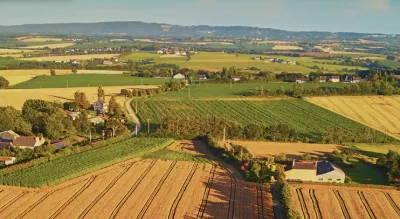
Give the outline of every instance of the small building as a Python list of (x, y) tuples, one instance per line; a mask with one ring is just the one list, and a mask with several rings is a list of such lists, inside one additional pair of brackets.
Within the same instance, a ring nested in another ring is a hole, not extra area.
[(102, 64), (105, 65), (111, 65), (114, 63), (111, 61), (106, 60), (105, 62), (104, 60)]
[(81, 60), (71, 60), (71, 62), (70, 60), (71, 64), (78, 65), (81, 63)]
[(361, 82), (361, 77), (353, 77), (353, 79), (352, 83), (356, 83), (357, 84)]
[(43, 137), (29, 136), (19, 136), (21, 137), (17, 137), (13, 142), (13, 145), (16, 146), (20, 147), (22, 149), (33, 149), (36, 147), (42, 146), (45, 142), (45, 140)]
[(94, 111), (96, 111), (97, 114), (103, 114), (108, 112), (108, 105), (109, 105), (104, 99), (100, 98), (98, 98), (93, 105)]
[(323, 83), (327, 82), (327, 77), (325, 76), (320, 76), (319, 79), (319, 83)]
[(92, 125), (97, 125), (103, 123), (104, 123), (104, 119), (100, 117), (96, 116), (98, 117), (90, 117), (89, 119), (90, 123), (94, 124)]
[(14, 163), (16, 158), (14, 157), (0, 157), (0, 162), (3, 163), (5, 164), (3, 165), (10, 165)]
[(342, 183), (346, 182), (345, 181), (345, 173), (337, 166), (328, 161), (319, 161), (317, 165), (317, 181), (320, 182)]
[(13, 139), (14, 141), (17, 137), (21, 137), (20, 136), (11, 130), (8, 131), (0, 132), (0, 142), (13, 142)]
[(159, 50), (158, 49), (157, 54), (162, 54), (160, 55), (164, 54), (164, 51), (160, 50)]
[(289, 65), (296, 65), (296, 62), (294, 61), (288, 60), (287, 63)]
[(240, 81), (241, 80), (241, 76), (230, 76), (231, 79), (236, 82), (236, 81)]
[(12, 142), (0, 142), (0, 149), (9, 149), (13, 147), (13, 146)]
[(80, 113), (81, 112), (74, 112), (66, 111), (68, 117), (71, 121), (75, 121), (78, 117), (79, 119)]
[(258, 61), (262, 59), (260, 57), (256, 57), (255, 56), (254, 60)]
[(185, 75), (184, 75), (180, 73), (179, 73), (175, 75), (174, 74), (173, 79), (185, 79)]
[(329, 78), (329, 82), (336, 83), (340, 82), (340, 76), (333, 76)]
[(204, 75), (199, 75), (195, 78), (198, 80), (205, 80), (208, 78)]
[(62, 140), (54, 140), (56, 141), (51, 141), (51, 144), (58, 149), (62, 149), (68, 146), (68, 143)]
[(295, 83), (305, 83), (308, 81), (304, 78), (296, 78)]
[(345, 183), (345, 173), (337, 166), (328, 161), (318, 161), (320, 162), (312, 161), (297, 161), (293, 160), (292, 166), (289, 170), (285, 171), (286, 179), (289, 181), (303, 181), (320, 182), (341, 183)]

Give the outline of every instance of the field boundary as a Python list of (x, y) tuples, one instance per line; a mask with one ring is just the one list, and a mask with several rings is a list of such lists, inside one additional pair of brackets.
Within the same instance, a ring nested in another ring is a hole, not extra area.
[(0, 214), (2, 212), (16, 201), (28, 193), (27, 191), (24, 191), (22, 192), (2, 206), (1, 206), (0, 210)]
[(264, 210), (263, 193), (263, 186), (261, 185), (257, 186), (256, 185), (257, 193), (257, 210), (258, 218), (260, 218), (264, 219)]
[(320, 208), (319, 205), (318, 201), (315, 195), (315, 190), (313, 189), (309, 189), (309, 193), (312, 203), (315, 213), (317, 219), (323, 218), (322, 217), (322, 213)]
[(207, 206), (208, 198), (210, 193), (211, 187), (213, 183), (216, 167), (215, 163), (210, 170), (210, 171), (208, 179), (205, 190), (204, 191), (201, 204), (199, 208), (199, 210), (196, 218), (203, 218), (204, 213)]

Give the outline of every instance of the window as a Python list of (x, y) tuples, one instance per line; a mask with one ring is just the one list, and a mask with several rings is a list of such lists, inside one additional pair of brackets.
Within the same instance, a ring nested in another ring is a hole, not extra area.
[(332, 179), (328, 179), (328, 181), (332, 181)]
[(337, 179), (337, 181), (341, 181), (341, 179)]
[(323, 181), (323, 178), (319, 178), (319, 181)]

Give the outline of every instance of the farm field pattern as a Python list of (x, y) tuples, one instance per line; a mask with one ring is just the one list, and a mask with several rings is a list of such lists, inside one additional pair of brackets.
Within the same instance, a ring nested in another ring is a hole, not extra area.
[(4, 203), (0, 209), (0, 218), (197, 218), (254, 218), (271, 217), (272, 211), (269, 193), (266, 188), (236, 180), (230, 173), (219, 167), (209, 164), (186, 162), (151, 160), (130, 160), (91, 173), (57, 185), (37, 190), (1, 186), (0, 196)]
[(367, 125), (373, 128), (391, 135), (399, 139), (400, 139), (400, 96), (373, 96), (351, 97), (336, 96), (338, 97), (316, 97), (308, 98), (308, 101), (354, 120)]
[(400, 217), (400, 192), (395, 190), (366, 188), (360, 187), (326, 186), (308, 185), (296, 185), (291, 187), (293, 205), (294, 209), (299, 212), (302, 218), (309, 219), (327, 218), (362, 219), (368, 218), (391, 219)]

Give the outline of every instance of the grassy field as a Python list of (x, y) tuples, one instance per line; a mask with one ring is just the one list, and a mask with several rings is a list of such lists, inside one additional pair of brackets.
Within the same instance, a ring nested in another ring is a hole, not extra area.
[(4, 67), (10, 65), (19, 65), (21, 63), (28, 62), (23, 60), (10, 59), (4, 58), (0, 58), (0, 67)]
[(1, 184), (6, 185), (12, 185), (30, 187), (43, 187), (41, 186), (52, 184), (75, 177), (90, 171), (104, 167), (118, 161), (126, 160), (134, 157), (138, 157), (158, 150), (173, 142), (171, 139), (132, 138), (121, 142), (112, 144), (93, 150), (91, 150), (56, 159), (45, 163), (5, 175), (0, 180)]
[(109, 86), (118, 86), (141, 85), (161, 85), (170, 80), (170, 79), (141, 78), (126, 75), (94, 74), (72, 74), (70, 75), (44, 76), (40, 76), (33, 79), (16, 85), (11, 88), (16, 89), (24, 89), (47, 88), (57, 88), (80, 87), (86, 87)]
[(212, 52), (202, 52), (193, 56), (191, 60), (188, 63), (185, 56), (178, 57), (174, 56), (162, 56), (153, 53), (139, 52), (134, 52), (122, 58), (124, 61), (132, 60), (136, 61), (153, 58), (155, 62), (160, 63), (176, 64), (182, 67), (186, 67), (196, 69), (220, 70), (224, 67), (234, 66), (238, 69), (247, 69), (251, 67), (255, 67), (261, 70), (272, 71), (278, 73), (285, 72), (296, 73), (294, 72), (303, 73), (308, 73), (313, 70), (310, 67), (317, 65), (321, 68), (329, 69), (324, 72), (336, 72), (340, 71), (344, 68), (351, 69), (356, 69), (356, 68), (365, 70), (365, 68), (354, 66), (349, 66), (333, 65), (333, 61), (323, 60), (328, 64), (320, 64), (315, 62), (321, 60), (315, 60), (309, 57), (302, 57), (298, 58), (294, 57), (289, 57), (270, 55), (263, 56), (263, 58), (279, 58), (285, 60), (299, 61), (301, 65), (290, 65), (275, 63), (266, 63), (262, 60), (253, 60), (257, 55), (240, 54), (237, 58), (235, 54)]
[[(320, 107), (302, 100), (296, 99), (263, 101), (239, 100), (215, 100), (211, 101), (207, 100), (164, 100), (151, 99), (147, 100), (140, 100), (138, 104), (138, 113), (139, 119), (143, 122), (147, 122), (147, 118), (155, 126), (161, 123), (163, 116), (179, 116), (184, 118), (188, 117), (203, 116), (213, 116), (239, 122), (244, 125), (249, 124), (258, 124), (269, 125), (286, 124), (296, 130), (300, 137), (308, 137), (311, 139), (320, 139), (323, 133), (326, 128), (337, 127), (345, 130), (354, 131), (363, 129), (365, 127), (358, 123)], [(384, 134), (378, 133), (379, 137)]]
[[(264, 89), (265, 90), (274, 90), (279, 89), (282, 85), (285, 90), (292, 90), (293, 84), (295, 83), (237, 83), (232, 85), (228, 84), (194, 84), (188, 87), (181, 91), (175, 92), (169, 92), (168, 94), (156, 96), (155, 98), (188, 98), (190, 93), (190, 98), (226, 98), (243, 97), (247, 91), (252, 90), (252, 91)], [(325, 87), (342, 88), (347, 84), (341, 83), (321, 83), (319, 84), (307, 83), (303, 85), (304, 89), (311, 89), (318, 84), (321, 88)]]

